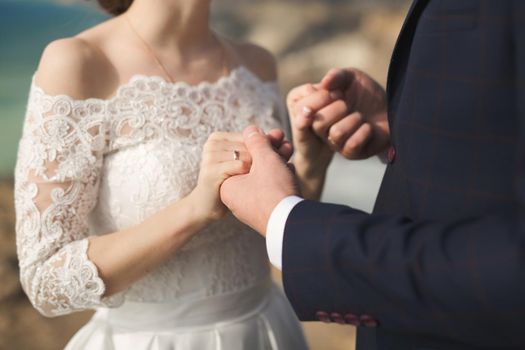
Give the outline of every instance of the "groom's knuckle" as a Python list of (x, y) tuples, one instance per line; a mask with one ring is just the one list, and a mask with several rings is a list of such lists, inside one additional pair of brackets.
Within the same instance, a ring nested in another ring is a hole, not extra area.
[(372, 136), (373, 130), (372, 126), (370, 124), (366, 123), (362, 125), (363, 131), (363, 137), (366, 139)]
[[(319, 121), (319, 120), (312, 124), (312, 128), (317, 135), (324, 133), (327, 128), (325, 123), (323, 121)], [(317, 118), (317, 115), (316, 116)]]
[(362, 123), (364, 121), (364, 117), (362, 113), (360, 112), (356, 112), (351, 115), (355, 122), (360, 123)]
[(311, 85), (307, 83), (296, 87), (291, 90), (288, 95), (288, 99), (291, 100), (295, 100), (302, 97), (304, 95), (309, 94), (307, 93), (313, 89), (312, 83)]
[(360, 140), (358, 140), (355, 138), (351, 138), (346, 142), (345, 146), (345, 150), (347, 150), (351, 153), (355, 152), (360, 146)]
[(348, 106), (345, 100), (340, 99), (342, 100), (338, 100), (333, 103), (334, 113), (338, 113), (336, 114), (343, 113), (347, 113), (348, 111)]
[(317, 94), (318, 103), (323, 104), (321, 105), (326, 105), (331, 102), (332, 102), (332, 100), (330, 92), (326, 90), (319, 90)]
[(336, 75), (340, 73), (341, 69), (337, 68), (331, 68), (327, 73), (327, 74), (325, 75), (330, 76)]
[(343, 131), (341, 126), (337, 124), (335, 124), (330, 128), (329, 135), (332, 139), (336, 140), (340, 140), (344, 134), (344, 131)]

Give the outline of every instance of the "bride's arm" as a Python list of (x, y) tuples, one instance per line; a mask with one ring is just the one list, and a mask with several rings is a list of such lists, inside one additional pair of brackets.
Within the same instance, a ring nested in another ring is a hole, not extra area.
[[(17, 161), (15, 197), (17, 213), (17, 242), (21, 273), (21, 283), (34, 306), (45, 316), (54, 316), (103, 305), (110, 306), (116, 302), (109, 297), (126, 288), (163, 262), (187, 242), (189, 238), (211, 222), (221, 217), (226, 212), (218, 197), (218, 189), (224, 178), (247, 171), (250, 160), (239, 137), (228, 134), (214, 135), (206, 145), (198, 185), (189, 196), (169, 206), (135, 227), (101, 236), (88, 236), (88, 216), (97, 203), (99, 181), (108, 134), (104, 124), (103, 102), (98, 100), (85, 104), (88, 115), (81, 116), (74, 101), (65, 94), (79, 99), (90, 97), (93, 92), (89, 77), (93, 72), (93, 53), (85, 44), (69, 40), (55, 45), (44, 54), (36, 79), (40, 89), (33, 88), (31, 92)], [(233, 161), (232, 152), (227, 149), (241, 149), (241, 161)], [(44, 91), (52, 91), (54, 96), (47, 95)]]

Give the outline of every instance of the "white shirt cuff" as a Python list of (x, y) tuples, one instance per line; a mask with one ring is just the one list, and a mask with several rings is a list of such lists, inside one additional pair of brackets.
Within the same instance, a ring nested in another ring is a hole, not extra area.
[(282, 254), (283, 242), (285, 227), (288, 217), (295, 206), (304, 200), (304, 199), (297, 196), (290, 196), (283, 199), (273, 210), (268, 223), (266, 233), (266, 244), (269, 260), (277, 269), (282, 270)]

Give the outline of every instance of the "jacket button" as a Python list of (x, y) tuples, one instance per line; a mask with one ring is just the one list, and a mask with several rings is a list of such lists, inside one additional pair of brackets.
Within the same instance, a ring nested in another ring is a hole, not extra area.
[(369, 315), (362, 315), (360, 318), (361, 324), (365, 326), (366, 327), (374, 328), (378, 326), (378, 322)]
[(396, 158), (396, 148), (393, 146), (391, 146), (388, 151), (387, 158), (387, 160), (389, 164), (393, 164), (395, 162)]
[(344, 319), (341, 314), (337, 313), (331, 313), (331, 316), (330, 314), (332, 321), (333, 321), (341, 325), (347, 324), (346, 323)]
[(323, 311), (318, 311), (316, 314), (317, 319), (322, 322), (326, 323), (330, 323), (331, 321), (329, 314)]
[(345, 322), (348, 324), (356, 326), (356, 327), (360, 325), (360, 321), (357, 316), (356, 316), (353, 314), (346, 314), (344, 317)]

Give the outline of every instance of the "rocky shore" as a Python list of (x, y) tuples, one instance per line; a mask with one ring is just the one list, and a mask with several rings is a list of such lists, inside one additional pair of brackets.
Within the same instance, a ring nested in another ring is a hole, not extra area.
[(330, 68), (352, 66), (365, 70), (381, 83), (385, 82), (392, 49), (409, 4), (407, 0), (342, 1), (338, 0), (324, 1), (287, 1), (269, 0), (267, 1), (235, 1), (236, 10), (234, 14), (225, 4), (218, 6), (217, 26), (220, 31), (236, 37), (240, 36), (260, 44), (272, 51), (279, 59), (280, 80), (283, 91), (287, 91), (292, 87), (305, 82), (322, 77)]

